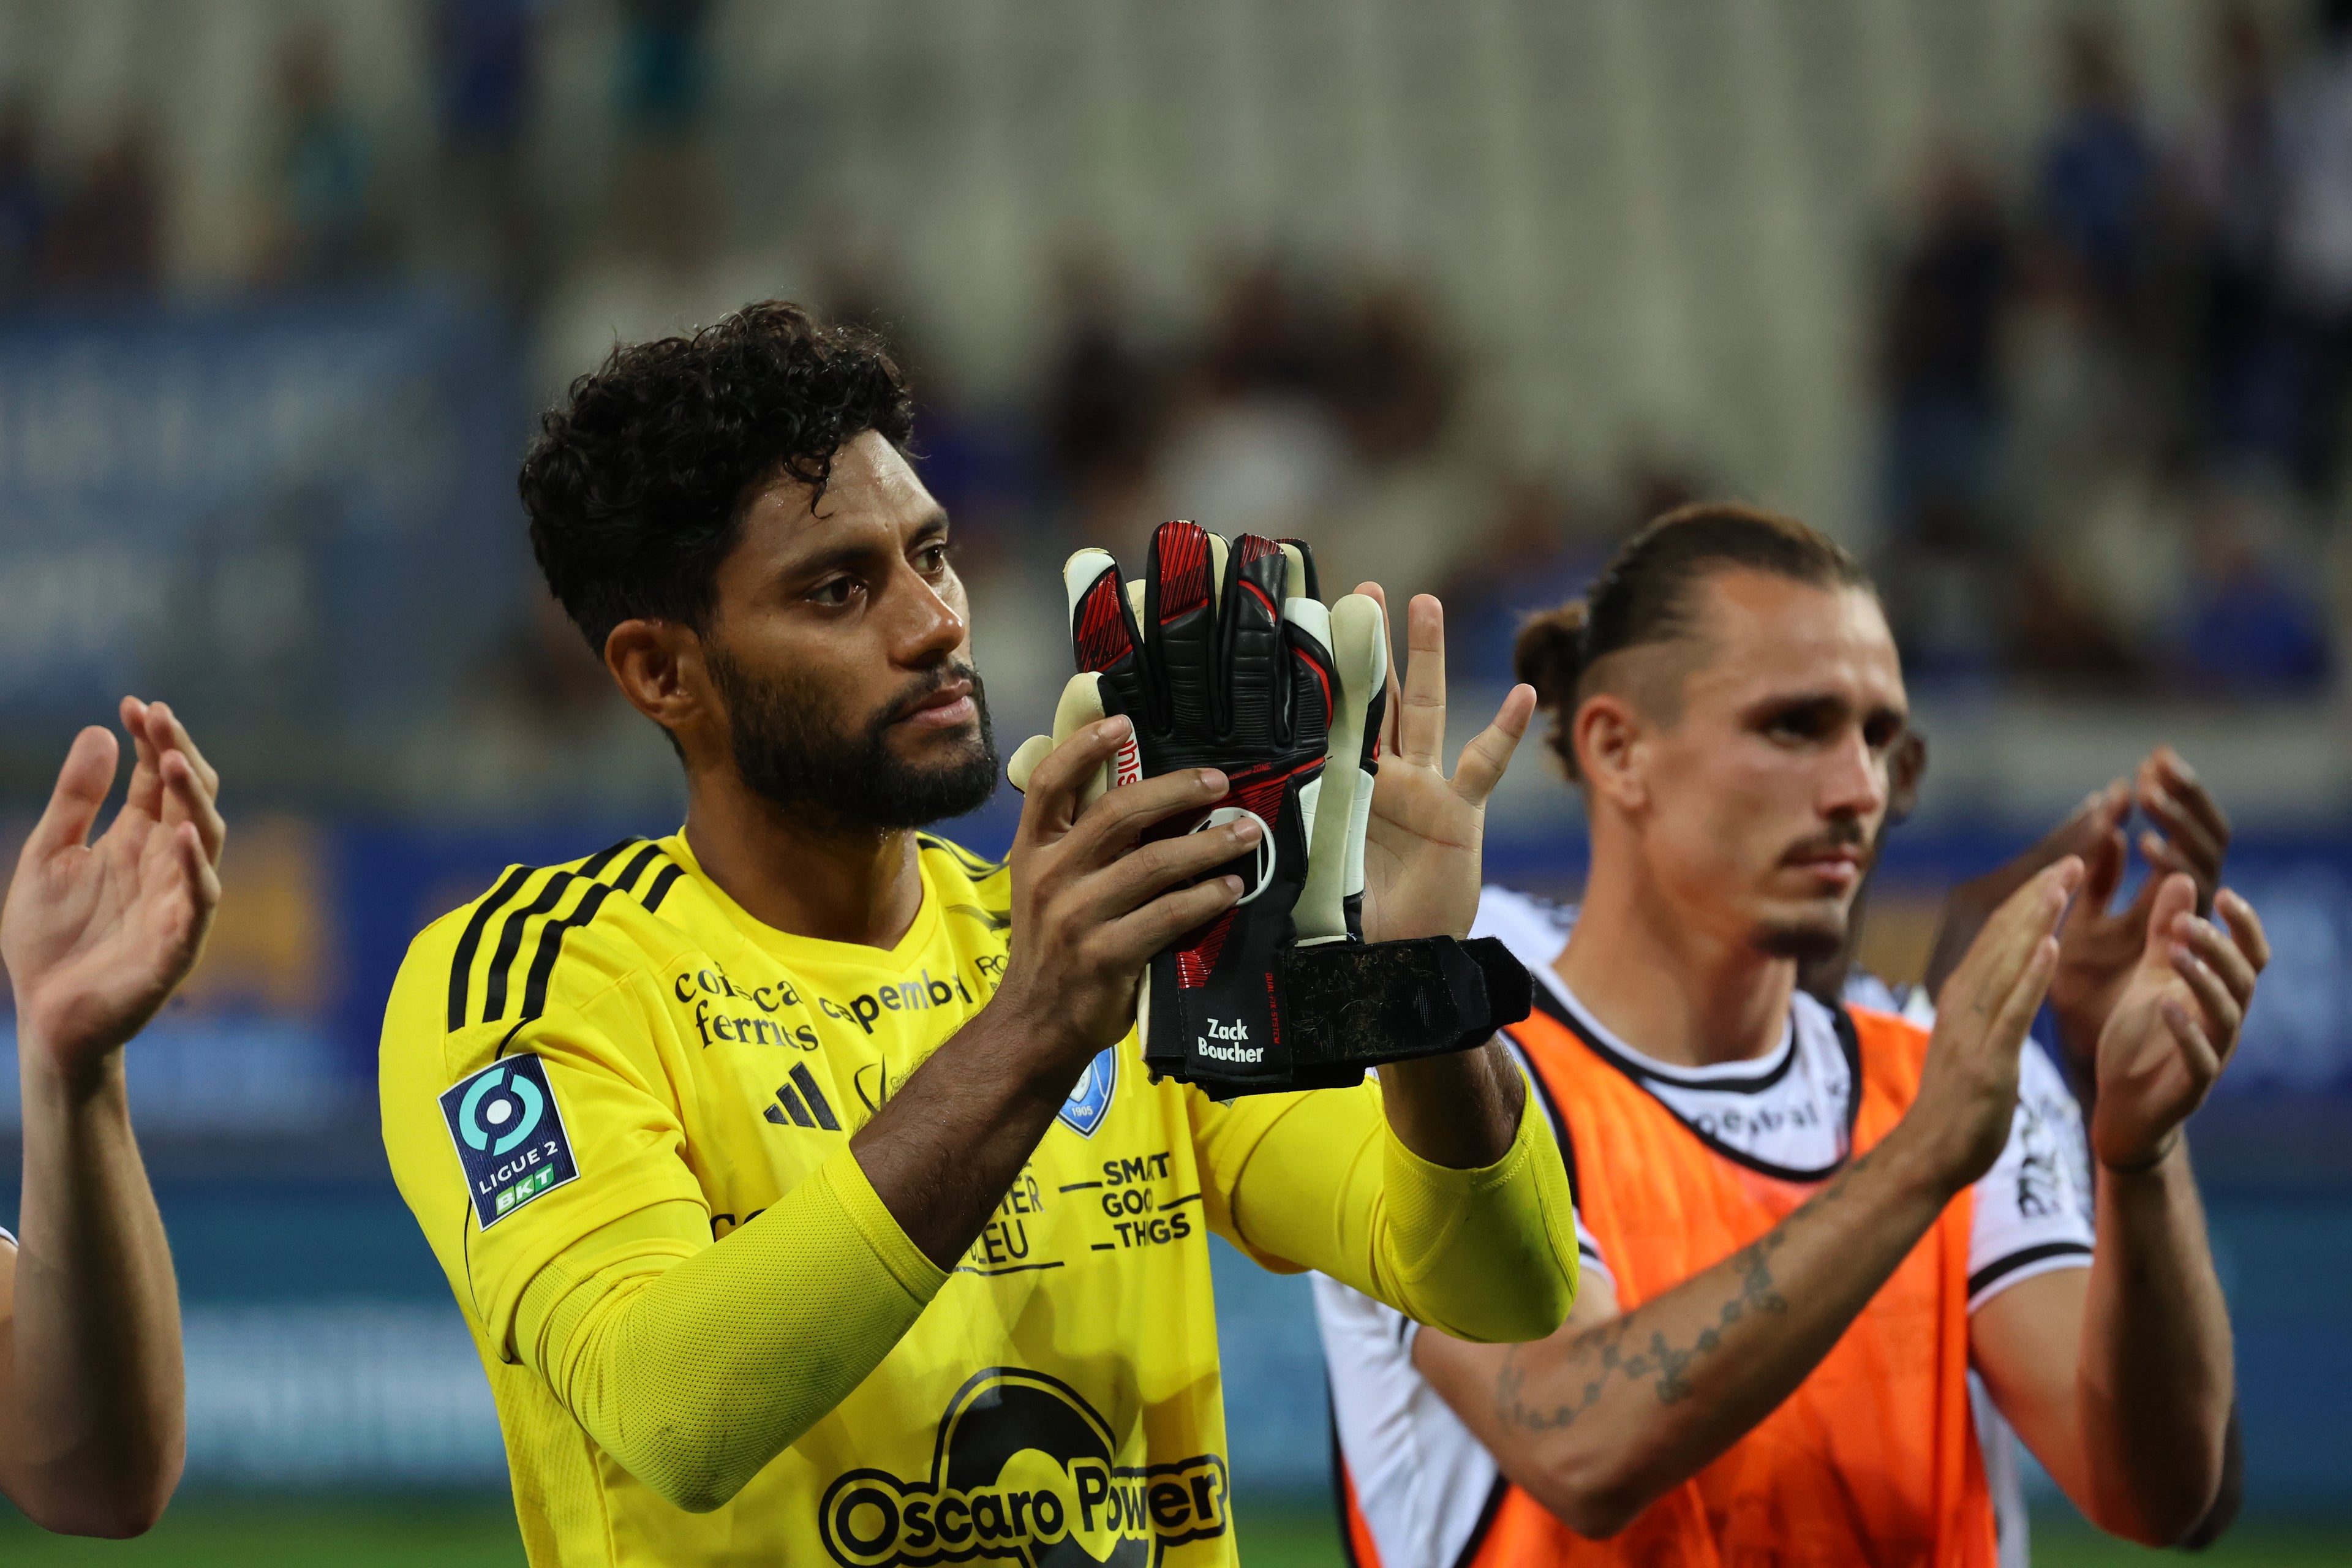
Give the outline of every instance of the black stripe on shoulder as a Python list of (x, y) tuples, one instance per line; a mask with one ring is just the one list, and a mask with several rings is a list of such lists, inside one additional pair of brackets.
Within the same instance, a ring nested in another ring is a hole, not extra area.
[(672, 888), (682, 875), (682, 869), (675, 861), (667, 861), (640, 900), (647, 913), (656, 913)]
[[(486, 984), (483, 1023), (503, 1017), (530, 920), (551, 915), (574, 883), (586, 887), (571, 913), (544, 921), (527, 973), (520, 1017), (528, 1020), (544, 1013), (550, 983), (566, 935), (592, 922), (611, 893), (634, 882), (648, 864), (663, 856), (657, 845), (630, 837), (583, 860), (576, 870), (556, 869), (536, 900), (508, 915)], [(626, 850), (643, 845), (611, 880), (604, 876)]]
[(528, 921), (551, 912), (576, 876), (568, 870), (552, 871), (537, 898), (507, 915), (487, 978), (484, 1006), (480, 1022), (488, 1023), (505, 1016), (511, 971), (519, 955)]
[(948, 840), (929, 834), (918, 833), (916, 838), (919, 847), (940, 851), (954, 859), (968, 876), (977, 880), (994, 875), (1003, 868), (1004, 862), (984, 860)]
[(578, 868), (577, 875), (592, 879), (599, 878), (606, 868), (624, 851), (640, 841), (633, 836), (617, 842), (587, 859)]
[[(551, 912), (571, 883), (584, 879), (600, 888), (606, 886), (598, 879), (627, 849), (644, 844), (621, 875), (631, 882), (651, 860), (660, 857), (658, 846), (630, 836), (583, 860), (576, 870), (555, 869), (531, 903), (508, 912), (486, 979), (482, 1022), (493, 1021), (504, 1016), (512, 967), (520, 952), (528, 920)], [(543, 873), (545, 868), (514, 867), (476, 907), (453, 954), (446, 1015), (447, 1027), (453, 1032), (466, 1026), (469, 1010), (471, 969), (491, 922), (518, 898), (531, 879)], [(527, 1004), (525, 1016), (534, 1016), (543, 1005), (546, 973), (551, 971), (553, 956), (544, 933), (527, 984), (539, 1004)], [(605, 894), (600, 891), (588, 895), (568, 921), (558, 924), (571, 930), (591, 919)], [(554, 947), (561, 948), (561, 931), (554, 936)]]
[(465, 1026), (470, 970), (484, 932), (495, 915), (518, 894), (536, 868), (515, 867), (478, 904), (462, 934), (453, 958), (448, 991), (447, 1026), (452, 1033)]
[(1971, 1300), (1990, 1285), (2024, 1267), (2055, 1257), (2067, 1256), (2093, 1256), (2094, 1248), (2080, 1242), (2062, 1240), (2045, 1243), (2021, 1249), (1978, 1269), (1969, 1277), (1966, 1295)]
[(526, 1020), (544, 1014), (549, 984), (567, 931), (590, 924), (604, 900), (614, 889), (604, 882), (593, 882), (571, 914), (546, 922), (541, 931), (539, 946), (527, 977), (521, 1016)]
[(656, 860), (666, 858), (657, 843), (647, 842), (613, 879), (613, 886), (624, 892), (632, 892), (647, 867)]

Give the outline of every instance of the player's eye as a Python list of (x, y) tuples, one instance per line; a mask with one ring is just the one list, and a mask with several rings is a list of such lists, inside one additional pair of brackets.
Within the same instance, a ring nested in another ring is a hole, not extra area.
[(1876, 716), (1866, 722), (1864, 731), (1865, 742), (1873, 752), (1883, 752), (1894, 746), (1901, 738), (1906, 727), (1903, 721), (1888, 716)]
[(810, 590), (808, 596), (813, 601), (829, 607), (844, 607), (850, 604), (863, 588), (855, 577), (844, 575), (827, 580)]
[(1763, 713), (1759, 726), (1762, 732), (1776, 743), (1793, 746), (1812, 745), (1829, 742), (1844, 721), (1844, 710), (1834, 701), (1803, 700)]
[(917, 569), (926, 575), (935, 575), (944, 570), (948, 564), (949, 547), (944, 541), (934, 541), (919, 548), (915, 558)]

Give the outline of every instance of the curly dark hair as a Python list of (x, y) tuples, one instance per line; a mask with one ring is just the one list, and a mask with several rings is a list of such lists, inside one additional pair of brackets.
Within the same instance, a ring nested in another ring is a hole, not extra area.
[(613, 627), (627, 618), (662, 618), (702, 629), (715, 601), (717, 567), (736, 543), (746, 508), (759, 489), (787, 475), (810, 486), (813, 501), (824, 495), (837, 450), (869, 429), (904, 450), (911, 436), (912, 402), (906, 380), (878, 338), (855, 326), (822, 323), (797, 304), (771, 300), (688, 334), (616, 347), (597, 370), (572, 381), (563, 405), (546, 413), (523, 460), (519, 483), (534, 552), (552, 593), (600, 657)]

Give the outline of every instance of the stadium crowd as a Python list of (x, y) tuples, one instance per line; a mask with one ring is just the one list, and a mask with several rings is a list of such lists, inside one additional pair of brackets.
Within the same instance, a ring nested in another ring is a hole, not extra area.
[[(1864, 515), (1908, 658), (1924, 689), (2021, 682), (2114, 692), (2313, 693), (2332, 679), (2346, 592), (2342, 444), (2352, 346), (2352, 4), (2326, 0), (2298, 29), (2235, 4), (2215, 9), (2201, 103), (2166, 116), (2144, 105), (2116, 37), (2086, 21), (2065, 35), (2060, 92), (2030, 158), (2000, 163), (1957, 141), (1936, 145), (1888, 231), (1868, 344), (1880, 426)], [(808, 295), (896, 340), (925, 400), (927, 472), (974, 544), (1034, 563), (1182, 511), (1272, 533), (1314, 528), (1342, 571), (1445, 586), (1452, 601), (1511, 618), (1560, 599), (1634, 526), (1680, 499), (1739, 482), (1686, 446), (1631, 447), (1609, 472), (1573, 472), (1496, 450), (1479, 353), (1432, 291), (1406, 276), (1344, 273), (1284, 258), (1228, 258), (1180, 320), (1137, 307), (1108, 263), (1074, 253), (1057, 279), (1058, 323), (1020, 396), (967, 397), (926, 347), (920, 312), (877, 249), (843, 243)], [(255, 172), (248, 284), (278, 290), (469, 277), (535, 326), (542, 391), (593, 362), (619, 317), (657, 319), (704, 300), (747, 195), (714, 101), (722, 73), (711, 0), (629, 0), (607, 37), (611, 155), (600, 188), (565, 211), (540, 175), (548, 53), (571, 18), (541, 0), (428, 5), (430, 81), (390, 110), (354, 93), (319, 33), (288, 32), (273, 71), (275, 141)], [(173, 170), (151, 121), (131, 116), (76, 163), (46, 142), (36, 101), (20, 91), (0, 105), (0, 306), (166, 291)], [(1473, 675), (1506, 675), (1507, 629), (1470, 650)]]

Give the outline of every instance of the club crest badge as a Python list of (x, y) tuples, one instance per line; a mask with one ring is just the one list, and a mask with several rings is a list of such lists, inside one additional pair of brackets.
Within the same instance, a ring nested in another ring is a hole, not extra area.
[(1090, 1138), (1107, 1117), (1116, 1091), (1118, 1073), (1118, 1047), (1106, 1047), (1089, 1063), (1057, 1114), (1057, 1119), (1082, 1136)]

